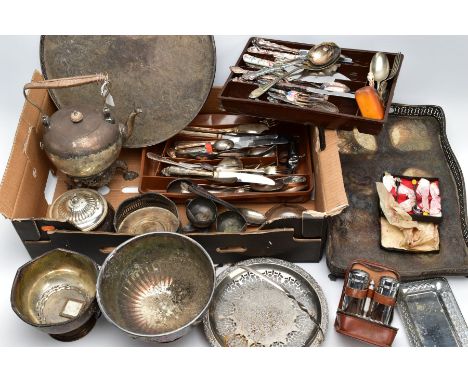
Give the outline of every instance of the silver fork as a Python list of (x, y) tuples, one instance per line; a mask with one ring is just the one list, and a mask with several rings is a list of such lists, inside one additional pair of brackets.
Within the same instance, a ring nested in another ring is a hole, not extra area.
[(320, 100), (327, 99), (327, 96), (318, 94), (311, 94), (302, 92), (295, 90), (289, 90), (289, 91), (273, 88), (271, 88), (270, 91), (271, 92), (279, 94), (283, 96), (288, 100), (295, 103), (307, 105), (314, 100)]
[(269, 175), (282, 175), (287, 174), (287, 171), (285, 170), (280, 169), (279, 167), (274, 165), (269, 165), (271, 166), (266, 166), (255, 168), (236, 169), (235, 172), (241, 172), (258, 174)]
[(301, 95), (300, 97), (294, 96), (295, 100), (291, 100), (291, 95), (289, 98), (281, 94), (269, 91), (267, 99), (269, 102), (276, 103), (284, 102), (297, 106), (307, 108), (323, 112), (337, 113), (339, 110), (337, 106), (327, 100), (318, 98), (312, 97), (308, 94), (305, 96), (309, 97), (307, 99)]

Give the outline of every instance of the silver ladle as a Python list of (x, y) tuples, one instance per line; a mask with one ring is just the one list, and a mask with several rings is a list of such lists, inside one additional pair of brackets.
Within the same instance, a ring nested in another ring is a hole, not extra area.
[(266, 221), (265, 215), (255, 210), (247, 208), (236, 207), (230, 203), (219, 198), (211, 194), (202, 187), (190, 181), (186, 180), (181, 180), (181, 187), (186, 189), (194, 194), (204, 197), (210, 200), (223, 206), (227, 209), (241, 214), (249, 225), (258, 226), (262, 224)]

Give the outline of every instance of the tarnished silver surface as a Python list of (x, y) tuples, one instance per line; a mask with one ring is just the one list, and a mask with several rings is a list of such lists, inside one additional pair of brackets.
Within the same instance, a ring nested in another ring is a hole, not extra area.
[(179, 218), (167, 209), (159, 207), (145, 207), (132, 212), (124, 218), (119, 226), (118, 233), (123, 233), (131, 235), (137, 235), (150, 232), (176, 232), (180, 225)]
[[(314, 316), (325, 335), (328, 325), (328, 307), (322, 290), (315, 280), (303, 269), (289, 262), (271, 258), (258, 258), (241, 262), (227, 269), (218, 276), (216, 288), (212, 303), (204, 319), (204, 329), (209, 342), (214, 346), (318, 346), (323, 342), (324, 338), (317, 326), (310, 318), (298, 305), (296, 300)], [(242, 268), (242, 265), (250, 268), (270, 279), (282, 287), (277, 288), (257, 275)], [(281, 288), (287, 291), (296, 299), (294, 300), (282, 291)]]
[(101, 269), (97, 284), (97, 299), (103, 313), (108, 320), (133, 338), (151, 341), (164, 342), (173, 341), (185, 334), (200, 321), (210, 302), (213, 294), (215, 278), (214, 266), (207, 252), (194, 240), (177, 233), (159, 232), (136, 236), (117, 247), (106, 259)]
[[(457, 160), (447, 139), (444, 113), (442, 108), (430, 105), (414, 106), (393, 104), (389, 119), (381, 133), (373, 138), (365, 134), (342, 131), (338, 132), (341, 163), (343, 172), (343, 179), (350, 206), (340, 214), (331, 218), (328, 223), (328, 230), (325, 248), (328, 267), (333, 275), (342, 277), (353, 259), (362, 258), (385, 265), (396, 270), (404, 281), (444, 275), (468, 275), (468, 230), (466, 210), (466, 194), (463, 176)], [(437, 177), (443, 185), (444, 210), (445, 216), (451, 216), (439, 226), (440, 238), (440, 251), (436, 254), (411, 256), (402, 256), (382, 249), (380, 245), (380, 230), (374, 228), (380, 225), (379, 209), (375, 181), (381, 177), (384, 172), (413, 176)]]
[(56, 339), (64, 341), (71, 341), (80, 338), (88, 333), (92, 328), (99, 314), (99, 310), (96, 300), (96, 282), (98, 274), (98, 265), (88, 257), (77, 253), (62, 249), (57, 249), (48, 252), (39, 257), (32, 260), (19, 268), (13, 283), (11, 295), (11, 304), (14, 311), (23, 321), (49, 334)]
[[(111, 91), (115, 105), (111, 113), (117, 121), (124, 121), (135, 105), (141, 107), (143, 112), (136, 121), (133, 135), (124, 143), (124, 147), (141, 147), (153, 145), (166, 140), (185, 128), (199, 112), (211, 89), (215, 73), (216, 58), (214, 40), (212, 36), (105, 36), (80, 35), (76, 36), (42, 36), (40, 52), (42, 71), (46, 78), (54, 78), (67, 77), (91, 73), (107, 72), (112, 81)], [(100, 100), (92, 86), (83, 86), (79, 88), (53, 90), (49, 91), (53, 100), (59, 108), (86, 103), (93, 105), (99, 104)]]
[[(144, 193), (127, 199), (120, 204), (115, 214), (114, 221), (115, 232), (131, 234), (133, 235), (158, 231), (163, 231), (176, 232), (180, 224), (178, 210), (176, 204), (165, 196), (158, 193)], [(167, 212), (161, 211), (166, 210)]]
[(74, 189), (61, 194), (52, 204), (49, 209), (48, 216), (52, 219), (62, 221), (67, 221), (73, 224), (82, 231), (90, 231), (98, 227), (106, 217), (108, 212), (108, 204), (104, 197), (97, 191), (90, 189)]
[(430, 279), (400, 284), (397, 306), (410, 342), (412, 346), (423, 347), (464, 347), (468, 346), (468, 327), (459, 308), (455, 298), (449, 285), (445, 278)]

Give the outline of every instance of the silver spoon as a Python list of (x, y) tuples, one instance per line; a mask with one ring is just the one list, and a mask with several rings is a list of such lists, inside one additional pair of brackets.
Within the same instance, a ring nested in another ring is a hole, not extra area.
[(373, 57), (370, 64), (370, 70), (373, 75), (373, 79), (377, 84), (377, 91), (381, 90), (380, 89), (381, 82), (387, 78), (389, 74), (390, 68), (389, 61), (386, 55), (381, 52), (377, 52)]
[(193, 142), (189, 141), (177, 142), (174, 146), (175, 150), (189, 149), (196, 148), (203, 148), (209, 142), (215, 150), (219, 151), (223, 151), (231, 149), (234, 147), (234, 142), (229, 139), (218, 139), (220, 140), (208, 141), (202, 141), (204, 142), (199, 141)]
[(340, 58), (341, 49), (336, 44), (327, 42), (316, 45), (310, 49), (305, 58), (304, 66), (293, 66), (293, 68), (287, 71), (287, 66), (283, 68), (287, 72), (279, 76), (265, 85), (260, 86), (249, 94), (249, 98), (254, 99), (259, 97), (280, 81), (285, 78), (303, 71), (304, 69), (315, 70), (324, 69), (334, 64)]
[(243, 162), (237, 157), (225, 157), (220, 161), (216, 167), (218, 168), (231, 169), (243, 169)]

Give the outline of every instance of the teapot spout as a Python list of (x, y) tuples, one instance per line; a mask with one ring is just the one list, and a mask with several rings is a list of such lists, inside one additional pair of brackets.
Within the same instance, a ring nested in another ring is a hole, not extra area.
[(134, 125), (136, 116), (141, 113), (142, 113), (142, 109), (138, 107), (136, 107), (129, 115), (126, 122), (125, 126), (122, 125), (121, 128), (122, 135), (124, 140), (128, 139), (132, 134), (134, 129)]

